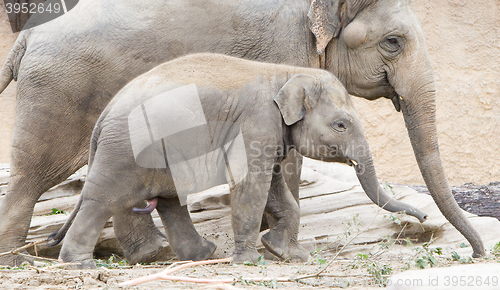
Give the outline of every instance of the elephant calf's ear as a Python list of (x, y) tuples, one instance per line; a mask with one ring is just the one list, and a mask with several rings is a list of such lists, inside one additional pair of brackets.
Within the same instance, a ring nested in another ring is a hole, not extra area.
[(308, 95), (312, 93), (316, 83), (316, 79), (312, 76), (307, 74), (297, 74), (287, 81), (283, 87), (279, 91), (274, 100), (280, 111), (286, 125), (290, 126), (299, 121), (303, 118), (306, 112), (306, 106), (305, 106)]

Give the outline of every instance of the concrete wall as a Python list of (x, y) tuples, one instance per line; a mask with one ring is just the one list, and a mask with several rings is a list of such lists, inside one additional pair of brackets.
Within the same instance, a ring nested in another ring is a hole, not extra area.
[[(422, 24), (426, 38), (426, 44), (435, 75), (437, 92), (437, 120), (438, 136), (444, 165), (450, 184), (455, 185), (471, 182), (482, 184), (500, 180), (500, 101), (500, 2), (496, 0), (414, 0), (414, 9)], [(387, 100), (380, 100), (372, 102), (355, 98), (356, 109), (361, 117), (368, 140), (374, 154), (375, 164), (379, 178), (386, 181), (414, 184), (423, 184), (423, 180), (418, 169), (404, 125), (402, 114), (396, 113), (391, 102)]]
[[(500, 2), (496, 0), (414, 0), (414, 8), (422, 23), (426, 36), (427, 46), (434, 69), (438, 94), (437, 107), (438, 130), (445, 170), (452, 186), (470, 182), (481, 184), (500, 180), (500, 105)], [(366, 101), (356, 98), (355, 104), (364, 126), (365, 133), (371, 146), (375, 160), (375, 165), (380, 179), (396, 183), (423, 184), (411, 147), (401, 114), (396, 112), (389, 100)], [(9, 162), (9, 149), (14, 117), (15, 85), (11, 84), (0, 98), (0, 162)], [(7, 54), (15, 39), (15, 35), (11, 32), (3, 6), (0, 0), (0, 64), (6, 59)]]
[[(9, 86), (0, 96), (0, 163), (5, 163), (9, 162), (10, 145), (14, 123), (15, 105), (15, 95), (16, 85), (13, 81)], [(14, 34), (12, 31), (4, 6), (4, 1), (0, 1), (0, 65), (2, 65), (6, 59), (8, 54), (16, 39), (18, 33)]]

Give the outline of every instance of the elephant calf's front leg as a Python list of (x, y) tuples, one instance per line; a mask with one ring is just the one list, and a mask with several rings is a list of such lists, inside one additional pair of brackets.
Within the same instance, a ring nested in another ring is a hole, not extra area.
[(264, 235), (261, 240), (266, 249), (279, 258), (286, 260), (296, 260), (307, 261), (310, 257), (309, 252), (298, 243), (297, 239), (300, 222), (300, 210), (297, 202), (285, 182), (279, 165), (276, 165), (273, 175), (270, 192), (268, 198), (266, 206), (266, 212), (276, 219), (269, 232)]
[(241, 263), (245, 261), (257, 262), (260, 256), (256, 249), (256, 243), (264, 210), (271, 181), (271, 170), (268, 172), (261, 172), (257, 174), (249, 173), (243, 181), (231, 188), (232, 224), (234, 233), (235, 247), (232, 260), (236, 263)]

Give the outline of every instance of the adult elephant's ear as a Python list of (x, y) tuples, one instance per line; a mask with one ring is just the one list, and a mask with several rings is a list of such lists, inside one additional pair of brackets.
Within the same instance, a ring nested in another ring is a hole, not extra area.
[(310, 29), (316, 38), (316, 43), (317, 53), (321, 55), (324, 51), (329, 42), (340, 34), (341, 29), (348, 25), (355, 17), (358, 13), (375, 0), (312, 0), (308, 15), (310, 23)]
[(297, 74), (287, 81), (283, 87), (279, 91), (274, 100), (280, 111), (286, 125), (290, 126), (302, 119), (306, 113), (309, 102), (315, 93), (316, 80), (312, 75), (304, 74)]

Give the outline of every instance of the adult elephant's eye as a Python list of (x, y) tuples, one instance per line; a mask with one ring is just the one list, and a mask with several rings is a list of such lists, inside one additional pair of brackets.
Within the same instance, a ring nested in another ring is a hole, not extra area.
[(394, 56), (401, 52), (404, 46), (404, 42), (402, 38), (398, 36), (388, 36), (380, 43), (380, 47), (384, 52), (390, 56)]
[(343, 121), (336, 121), (331, 124), (332, 129), (333, 129), (338, 132), (344, 132), (348, 129)]

